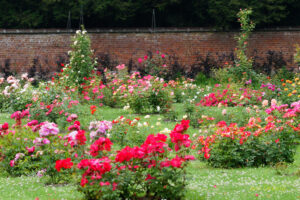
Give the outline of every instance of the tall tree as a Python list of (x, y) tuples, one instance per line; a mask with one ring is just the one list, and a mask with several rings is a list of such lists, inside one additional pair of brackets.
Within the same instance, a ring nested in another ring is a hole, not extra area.
[(239, 28), (236, 19), (236, 14), (240, 8), (252, 8), (253, 12), (253, 19), (257, 24), (258, 27), (263, 27), (278, 26), (282, 25), (287, 26), (295, 26), (300, 25), (299, 15), (300, 4), (300, 0), (187, 0), (89, 0), (0, 0), (0, 28), (65, 28), (67, 24), (69, 10), (71, 12), (72, 28), (79, 28), (80, 9), (83, 9), (85, 28), (104, 27), (151, 27), (152, 11), (155, 8), (157, 25), (167, 27), (171, 26), (182, 27), (186, 26), (193, 27), (215, 27), (221, 29)]

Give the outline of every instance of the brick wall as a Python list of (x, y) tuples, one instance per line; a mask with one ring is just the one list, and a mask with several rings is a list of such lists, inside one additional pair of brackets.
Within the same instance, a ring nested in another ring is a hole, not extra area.
[[(192, 65), (203, 59), (209, 54), (214, 59), (218, 60), (219, 64), (225, 63), (233, 54), (236, 43), (235, 37), (239, 32), (218, 32), (210, 30), (198, 29), (157, 29), (154, 34), (151, 30), (143, 29), (101, 30), (92, 30), (88, 31), (92, 41), (92, 47), (95, 51), (95, 56), (100, 57), (107, 54), (114, 64), (119, 63), (123, 63), (128, 64), (132, 58), (133, 63), (137, 63), (138, 58), (142, 57), (150, 51), (155, 52), (158, 50), (170, 56), (187, 69)], [(48, 73), (56, 70), (60, 62), (66, 62), (68, 58), (67, 51), (70, 50), (70, 37), (75, 33), (61, 30), (0, 30), (0, 66), (2, 71), (5, 67), (11, 71), (24, 72), (30, 70), (33, 66), (38, 70), (43, 70)], [(300, 30), (296, 29), (282, 30), (263, 30), (254, 32), (251, 36), (249, 42), (249, 55), (256, 57), (259, 62), (267, 62), (268, 51), (280, 52), (286, 62), (288, 67), (296, 69), (293, 63), (294, 44), (300, 43)]]

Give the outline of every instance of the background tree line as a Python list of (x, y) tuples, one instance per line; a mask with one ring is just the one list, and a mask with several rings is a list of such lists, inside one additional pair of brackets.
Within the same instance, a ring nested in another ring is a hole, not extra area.
[(258, 27), (293, 26), (300, 26), (300, 0), (0, 0), (0, 28), (66, 28), (67, 24), (69, 11), (71, 12), (71, 20), (72, 28), (78, 28), (81, 8), (83, 12), (84, 24), (87, 28), (104, 27), (147, 27), (151, 26), (152, 16), (152, 10), (155, 9), (156, 15), (156, 25), (159, 27), (211, 27), (226, 30), (239, 27), (236, 18), (236, 14), (240, 8), (253, 8), (253, 14), (252, 18), (256, 23)]

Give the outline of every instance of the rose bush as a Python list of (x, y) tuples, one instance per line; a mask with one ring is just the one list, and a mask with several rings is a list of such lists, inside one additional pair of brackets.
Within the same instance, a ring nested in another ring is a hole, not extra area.
[(295, 142), (297, 137), (299, 137), (300, 125), (297, 119), (299, 117), (300, 109), (300, 101), (293, 103), (289, 109), (287, 105), (279, 105), (273, 104), (266, 110), (268, 117), (263, 120), (259, 118), (252, 117), (246, 126), (239, 127), (236, 123), (227, 124), (226, 122), (221, 121), (216, 124), (215, 134), (204, 136), (200, 136), (197, 143), (199, 149), (198, 153), (205, 156), (204, 157), (211, 166), (218, 167), (223, 167), (227, 168), (236, 167), (271, 165), (280, 162), (293, 162), (296, 146)]
[(186, 183), (186, 174), (185, 169), (187, 161), (195, 159), (192, 155), (188, 155), (189, 149), (191, 142), (189, 135), (183, 134), (189, 128), (189, 121), (182, 120), (181, 124), (177, 124), (170, 136), (174, 148), (170, 148), (167, 143), (167, 136), (163, 134), (149, 135), (142, 145), (131, 147), (128, 146), (116, 152), (116, 154), (111, 152), (112, 142), (107, 138), (99, 138), (95, 143), (90, 146), (90, 155), (94, 158), (82, 159), (77, 166), (82, 176), (80, 184), (81, 186), (80, 191), (82, 191), (87, 199), (142, 199), (146, 198), (159, 199), (179, 199), (183, 197)]

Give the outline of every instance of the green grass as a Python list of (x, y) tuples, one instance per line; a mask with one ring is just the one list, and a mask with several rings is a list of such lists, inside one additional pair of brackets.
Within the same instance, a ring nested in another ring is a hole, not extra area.
[(33, 200), (37, 198), (37, 196), (40, 200), (53, 199), (59, 199), (64, 200), (62, 199), (74, 200), (82, 198), (81, 194), (76, 191), (76, 186), (64, 185), (66, 186), (46, 186), (42, 183), (41, 183), (39, 178), (35, 177), (30, 177), (8, 178), (0, 178), (0, 200), (15, 200), (19, 199), (26, 200)]
[(224, 199), (233, 200), (269, 199), (272, 200), (295, 200), (300, 198), (300, 177), (295, 174), (298, 169), (299, 171), (300, 163), (300, 149), (298, 146), (298, 149), (295, 162), (287, 167), (287, 175), (278, 175), (273, 167), (231, 169), (218, 169), (210, 168), (197, 161), (191, 164), (188, 170), (189, 176), (189, 184), (186, 199), (197, 199), (226, 200)]
[[(274, 200), (279, 199), (289, 200), (300, 199), (300, 178), (294, 174), (300, 167), (300, 146), (298, 146), (297, 152), (294, 163), (289, 165), (285, 175), (277, 175), (275, 169), (271, 167), (231, 169), (216, 169), (208, 167), (202, 162), (198, 161), (192, 162), (188, 168), (188, 182), (186, 199), (193, 200), (209, 199), (214, 200), (235, 200), (270, 199)], [(82, 195), (76, 191), (76, 186), (72, 185), (56, 186), (45, 186), (38, 177), (28, 177), (8, 178), (3, 176), (0, 179), (0, 200), (10, 200), (15, 199), (32, 200), (37, 197), (41, 200), (54, 199), (64, 199), (69, 200), (82, 199)], [(150, 115), (150, 118), (145, 118), (145, 115), (139, 115), (131, 113), (122, 109), (113, 109), (106, 107), (102, 107), (97, 110), (96, 116), (91, 116), (81, 119), (87, 122), (94, 119), (101, 119), (112, 120), (122, 115), (128, 118), (140, 117), (142, 122), (149, 122), (150, 126), (146, 128), (144, 134), (156, 133), (162, 130), (166, 127), (172, 129), (176, 123), (174, 122), (165, 122), (162, 115)], [(0, 124), (7, 121), (12, 125), (14, 121), (10, 119), (8, 114), (0, 114)], [(179, 113), (180, 119), (184, 114), (183, 104), (175, 104), (175, 110)], [(197, 133), (197, 129), (189, 128), (189, 134)], [(161, 122), (161, 125), (156, 125), (157, 122)], [(89, 112), (89, 107), (85, 109)], [(213, 112), (217, 112), (216, 108)]]
[(14, 120), (10, 118), (10, 115), (6, 113), (0, 113), (0, 124), (4, 124), (2, 123), (7, 122), (10, 124), (13, 124), (14, 122)]

